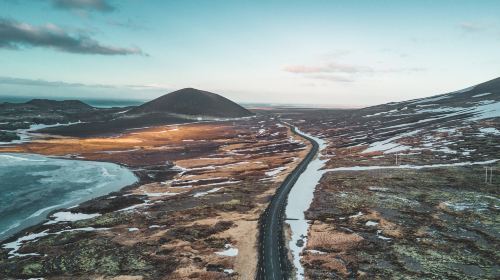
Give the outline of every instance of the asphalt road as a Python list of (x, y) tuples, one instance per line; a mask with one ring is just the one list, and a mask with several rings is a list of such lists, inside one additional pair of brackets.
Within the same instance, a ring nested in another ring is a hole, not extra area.
[(312, 148), (302, 161), (286, 178), (276, 192), (261, 219), (260, 224), (260, 247), (258, 268), (257, 275), (257, 279), (264, 279), (275, 280), (288, 279), (290, 270), (287, 258), (287, 253), (283, 231), (283, 224), (285, 213), (285, 208), (288, 196), (290, 191), (301, 174), (306, 168), (309, 163), (313, 160), (319, 149), (318, 143), (310, 138), (297, 132), (294, 127), (291, 127), (293, 133), (297, 134), (311, 142)]

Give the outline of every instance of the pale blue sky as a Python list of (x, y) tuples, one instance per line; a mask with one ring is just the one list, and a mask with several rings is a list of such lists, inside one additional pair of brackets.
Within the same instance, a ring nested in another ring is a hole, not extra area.
[(193, 87), (216, 92), (240, 102), (267, 102), (361, 106), (433, 95), (462, 88), (500, 76), (500, 1), (342, 1), (326, 0), (294, 1), (290, 0), (274, 1), (187, 0), (177, 1), (153, 0), (44, 0), (36, 1), (0, 0), (0, 96), (15, 95), (115, 98), (149, 99), (175, 89)]

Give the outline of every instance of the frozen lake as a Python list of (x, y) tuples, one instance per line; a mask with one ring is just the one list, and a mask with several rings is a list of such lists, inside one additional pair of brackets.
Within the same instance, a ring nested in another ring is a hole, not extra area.
[(29, 154), (0, 154), (0, 241), (20, 230), (44, 220), (48, 213), (56, 209), (70, 207), (82, 202), (120, 189), (137, 181), (135, 176), (129, 169), (111, 163), (61, 159)]

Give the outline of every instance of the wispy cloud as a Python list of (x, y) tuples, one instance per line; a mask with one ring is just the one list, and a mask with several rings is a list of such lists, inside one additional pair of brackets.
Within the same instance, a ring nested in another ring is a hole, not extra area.
[(144, 84), (136, 85), (132, 84), (124, 85), (97, 84), (73, 83), (66, 82), (60, 81), (50, 81), (39, 79), (30, 79), (1, 76), (0, 77), (0, 85), (7, 85), (30, 86), (53, 87), (75, 87), (98, 88), (124, 88), (136, 90), (171, 90), (172, 86), (161, 84)]
[(367, 66), (334, 62), (330, 62), (319, 65), (293, 65), (284, 67), (284, 71), (295, 74), (298, 74), (311, 79), (318, 79), (336, 82), (352, 82), (361, 76), (371, 75), (383, 73), (408, 73), (424, 71), (426, 69), (417, 67), (401, 68), (375, 68)]
[(475, 33), (484, 31), (489, 28), (488, 27), (488, 26), (481, 24), (470, 22), (463, 22), (457, 25), (463, 32), (470, 33)]
[(117, 9), (106, 0), (51, 0), (53, 6), (59, 9), (79, 11), (90, 11), (107, 12), (111, 12)]
[(115, 86), (106, 85), (92, 84), (74, 83), (70, 83), (58, 81), (49, 81), (38, 79), (28, 79), (20, 78), (6, 77), (0, 76), (0, 85), (15, 85), (34, 86), (57, 87), (65, 86), (68, 87), (105, 87), (107, 88)]
[(319, 80), (323, 80), (332, 82), (336, 82), (347, 83), (354, 82), (354, 79), (346, 76), (336, 75), (314, 74), (316, 75), (308, 75), (307, 78)]
[(26, 47), (41, 47), (50, 48), (65, 52), (84, 54), (117, 55), (147, 55), (140, 49), (136, 47), (130, 48), (126, 48), (104, 45), (89, 36), (83, 32), (70, 33), (57, 25), (52, 24), (48, 24), (41, 26), (36, 26), (12, 20), (0, 18), (0, 48), (19, 49)]
[(143, 30), (147, 29), (145, 26), (129, 18), (129, 19), (122, 21), (111, 19), (113, 20), (109, 20), (106, 22), (110, 25), (118, 27), (123, 28), (134, 30)]
[(316, 66), (299, 65), (285, 66), (284, 70), (291, 73), (301, 74), (320, 73), (350, 73), (348, 74), (357, 73), (369, 73), (373, 72), (373, 69), (369, 67), (363, 66), (335, 63), (337, 62), (333, 62), (322, 65)]

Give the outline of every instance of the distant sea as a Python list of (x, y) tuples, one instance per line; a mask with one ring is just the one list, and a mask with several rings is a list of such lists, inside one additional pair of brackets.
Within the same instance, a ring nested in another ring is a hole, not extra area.
[(36, 224), (44, 220), (47, 214), (51, 211), (76, 205), (82, 202), (120, 189), (137, 181), (136, 177), (130, 170), (112, 163), (72, 160), (54, 158), (31, 154), (18, 154), (0, 153), (0, 241), (22, 229)]
[(116, 107), (120, 107), (135, 106), (140, 105), (150, 100), (144, 100), (122, 99), (93, 99), (81, 98), (77, 98), (45, 97), (40, 97), (32, 96), (34, 97), (14, 96), (0, 96), (0, 103), (6, 102), (15, 103), (23, 103), (29, 101), (33, 99), (41, 99), (64, 100), (79, 100), (88, 104), (95, 107), (105, 108)]

